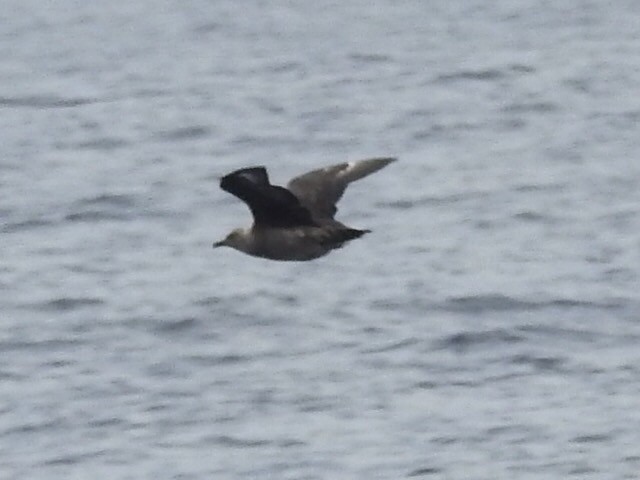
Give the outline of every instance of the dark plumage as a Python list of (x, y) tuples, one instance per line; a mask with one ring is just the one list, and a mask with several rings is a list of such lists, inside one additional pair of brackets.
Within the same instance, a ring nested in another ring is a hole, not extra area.
[(313, 220), (310, 212), (301, 205), (297, 197), (285, 188), (270, 184), (267, 172), (264, 166), (239, 169), (223, 177), (220, 183), (221, 188), (242, 200), (248, 205), (253, 215), (255, 225), (281, 228), (300, 226), (318, 226)]
[(278, 260), (308, 260), (319, 257), (351, 240), (361, 236), (370, 231), (349, 228), (333, 218), (337, 210), (336, 204), (343, 194), (348, 184), (380, 169), (396, 159), (390, 158), (377, 158), (340, 164), (312, 171), (292, 179), (286, 188), (270, 184), (266, 168), (262, 166), (239, 169), (225, 176), (220, 181), (221, 188), (242, 200), (248, 205), (255, 219), (251, 229), (235, 229), (222, 242), (218, 242), (213, 246), (229, 246), (248, 254)]

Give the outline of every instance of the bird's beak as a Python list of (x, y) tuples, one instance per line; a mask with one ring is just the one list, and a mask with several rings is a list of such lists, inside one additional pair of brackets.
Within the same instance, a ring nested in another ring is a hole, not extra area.
[(213, 248), (217, 248), (219, 247), (226, 246), (226, 244), (224, 240), (219, 241), (212, 244)]

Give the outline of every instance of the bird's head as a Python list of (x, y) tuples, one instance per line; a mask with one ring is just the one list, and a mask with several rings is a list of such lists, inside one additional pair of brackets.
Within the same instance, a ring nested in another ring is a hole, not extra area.
[(249, 240), (249, 230), (241, 228), (237, 228), (232, 231), (222, 240), (214, 243), (213, 246), (214, 248), (221, 247), (225, 246), (230, 247), (243, 252), (248, 252), (250, 247)]

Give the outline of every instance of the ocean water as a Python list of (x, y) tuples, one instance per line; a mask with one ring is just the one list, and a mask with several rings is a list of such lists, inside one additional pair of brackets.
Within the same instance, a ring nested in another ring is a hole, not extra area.
[[(5, 0), (0, 15), (0, 245), (0, 479), (488, 479), (637, 479), (640, 471), (640, 160), (640, 38), (638, 1), (614, 1), (331, 2), (170, 0), (126, 2)], [(366, 157), (396, 155), (400, 161), (351, 186), (340, 204), (339, 219), (374, 232), (315, 262), (275, 263), (210, 246), (233, 228), (251, 223), (247, 207), (218, 188), (218, 177), (241, 166), (267, 165), (276, 184), (318, 166)]]

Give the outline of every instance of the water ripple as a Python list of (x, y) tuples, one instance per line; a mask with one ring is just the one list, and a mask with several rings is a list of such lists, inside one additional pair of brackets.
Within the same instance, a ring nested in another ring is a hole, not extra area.
[(33, 108), (37, 109), (42, 108), (64, 108), (75, 107), (93, 103), (97, 101), (96, 99), (82, 98), (66, 98), (54, 96), (40, 95), (36, 95), (32, 96), (0, 97), (0, 107), (14, 107)]
[(254, 448), (268, 445), (272, 443), (270, 440), (256, 439), (241, 438), (233, 436), (223, 435), (219, 435), (208, 438), (208, 442), (214, 443), (220, 446), (226, 447), (239, 448)]
[(547, 357), (522, 354), (523, 355), (517, 355), (511, 358), (512, 363), (516, 364), (533, 366), (535, 369), (545, 371), (558, 371), (566, 359), (555, 357)]
[(505, 77), (506, 73), (499, 69), (481, 69), (479, 70), (461, 70), (456, 72), (438, 75), (435, 80), (438, 82), (462, 81), (466, 80), (479, 81), (494, 81)]
[(128, 146), (130, 142), (123, 138), (115, 137), (99, 137), (72, 145), (68, 148), (75, 149), (80, 149), (104, 151), (109, 151)]
[(387, 55), (382, 54), (366, 53), (368, 54), (360, 53), (353, 53), (349, 55), (349, 59), (355, 62), (366, 64), (386, 63), (391, 61), (391, 57)]
[(478, 313), (508, 311), (529, 311), (550, 308), (560, 308), (564, 309), (579, 308), (589, 308), (608, 309), (619, 308), (623, 305), (617, 302), (605, 303), (598, 303), (589, 301), (570, 299), (553, 299), (545, 301), (536, 301), (524, 300), (500, 294), (489, 294), (485, 295), (478, 295), (455, 297), (449, 299), (439, 307), (448, 311), (459, 312)]
[(71, 207), (72, 211), (65, 216), (64, 219), (72, 222), (95, 222), (103, 220), (125, 220), (130, 218), (131, 214), (137, 206), (137, 202), (134, 196), (126, 194), (102, 194), (95, 197), (85, 198), (74, 203)]
[(56, 339), (36, 340), (8, 340), (0, 341), (0, 350), (5, 351), (16, 350), (33, 351), (43, 351), (48, 352), (80, 345), (84, 343), (85, 340), (64, 338), (54, 338)]
[(182, 319), (165, 321), (155, 323), (155, 331), (162, 333), (177, 333), (191, 330), (197, 327), (199, 323), (198, 319), (191, 317)]
[(462, 332), (451, 335), (438, 342), (439, 346), (446, 349), (450, 348), (459, 351), (465, 350), (478, 345), (486, 345), (511, 344), (520, 342), (524, 340), (522, 336), (511, 333), (503, 329), (495, 329), (495, 330), (476, 332)]
[(185, 141), (205, 137), (211, 134), (211, 129), (205, 126), (199, 125), (192, 125), (194, 126), (181, 127), (161, 132), (155, 135), (158, 138), (165, 141)]
[(406, 477), (417, 477), (434, 475), (438, 475), (442, 473), (442, 470), (438, 468), (432, 467), (423, 467), (412, 471), (406, 475), (408, 476)]
[(43, 227), (48, 226), (54, 223), (52, 220), (40, 218), (35, 219), (21, 220), (22, 221), (10, 222), (6, 223), (2, 228), (2, 232), (6, 233), (10, 233), (26, 231)]
[(102, 299), (90, 297), (62, 297), (40, 304), (40, 308), (43, 310), (58, 311), (60, 312), (65, 311), (70, 311), (82, 308), (97, 306), (105, 303)]

